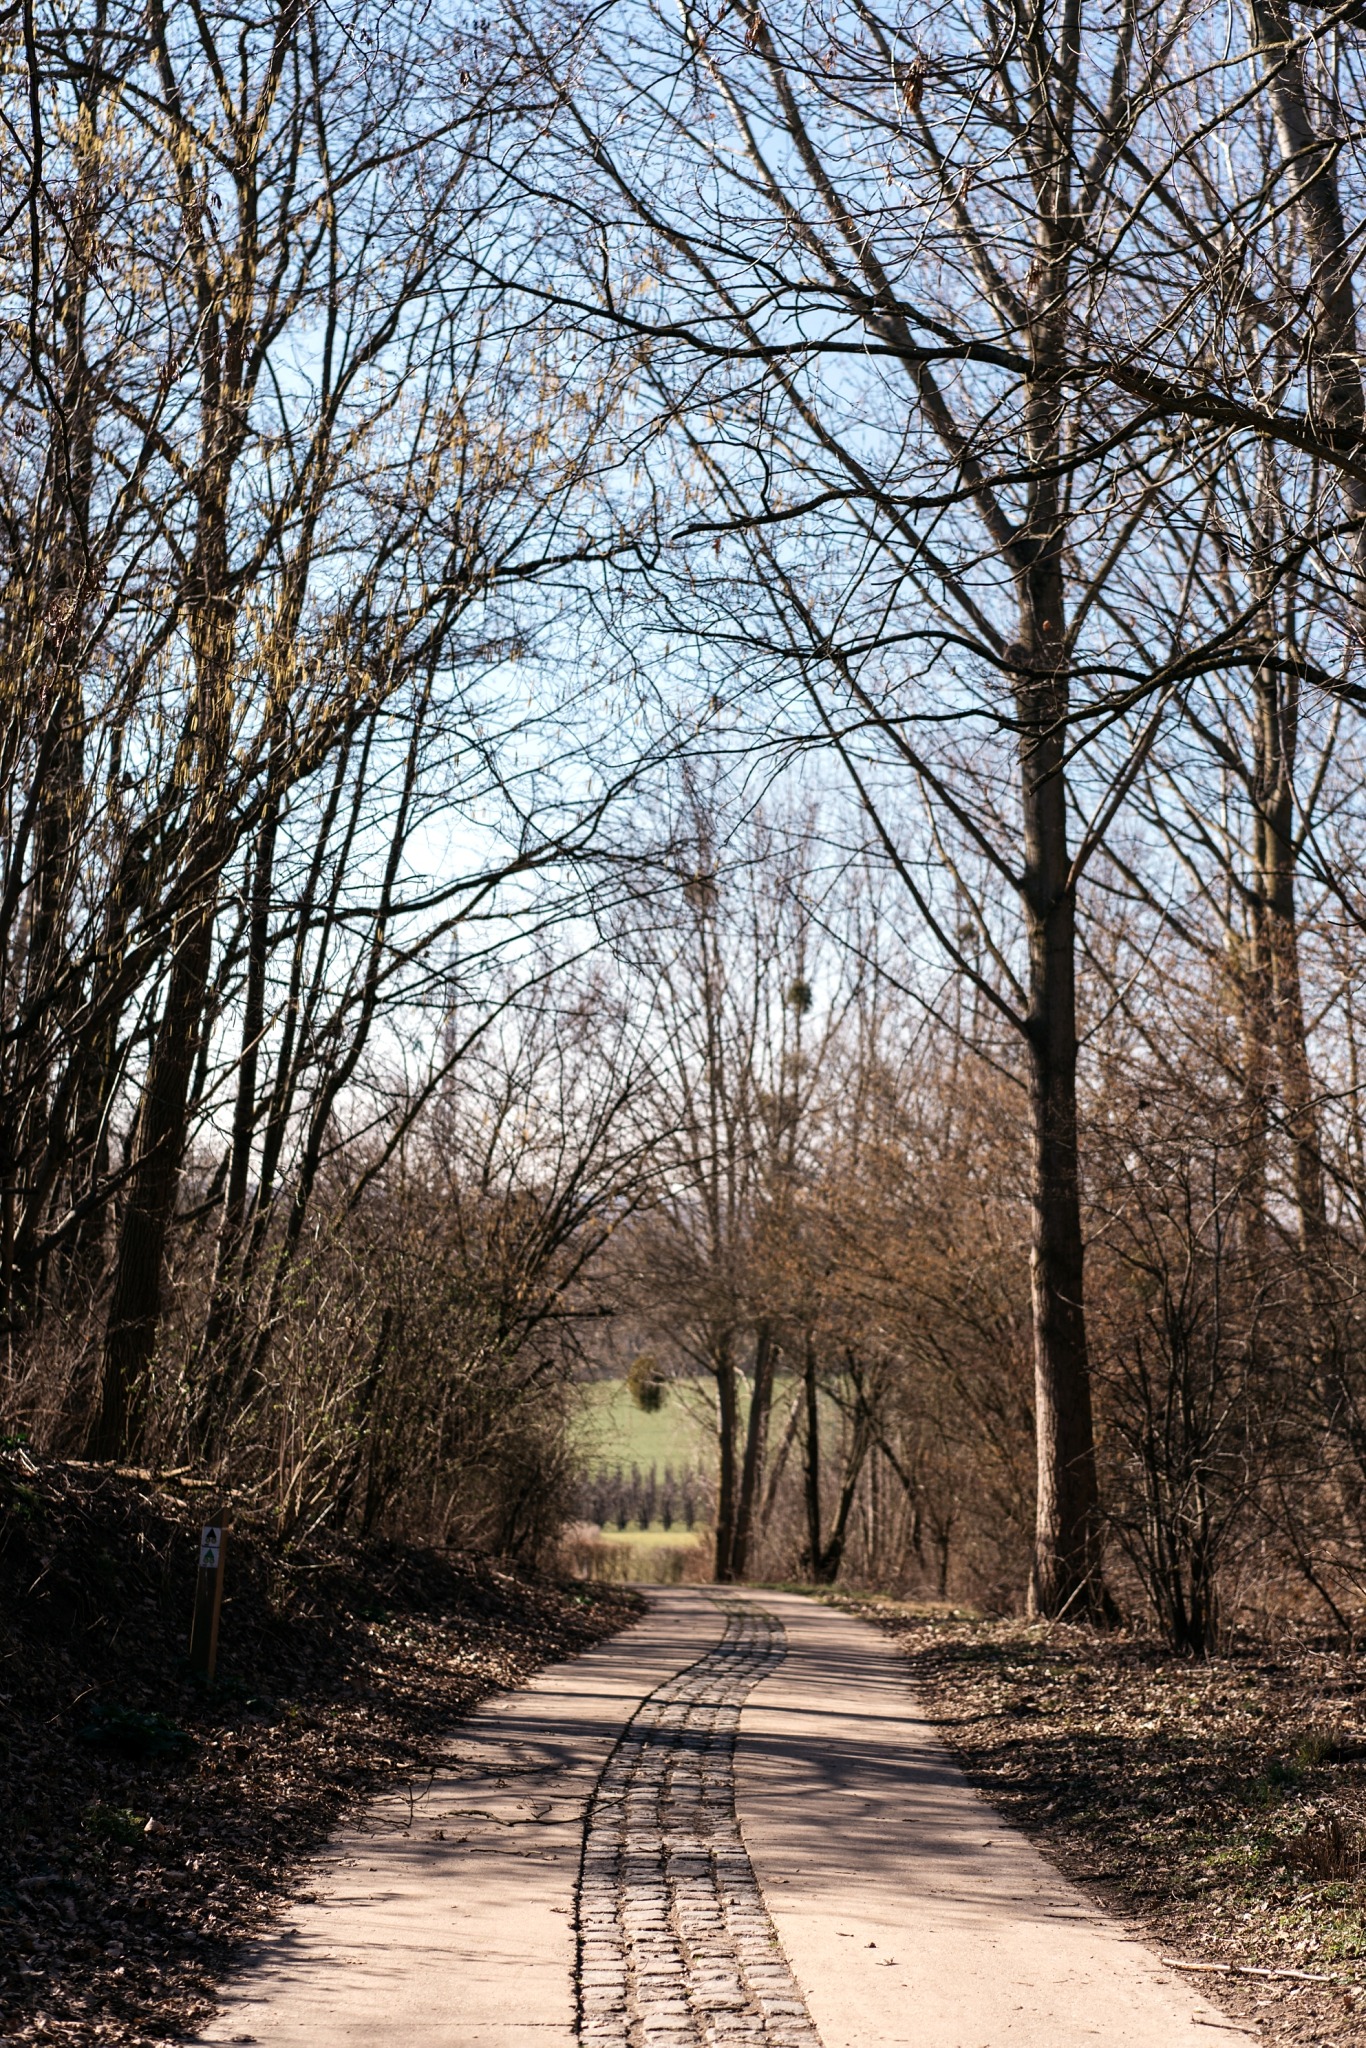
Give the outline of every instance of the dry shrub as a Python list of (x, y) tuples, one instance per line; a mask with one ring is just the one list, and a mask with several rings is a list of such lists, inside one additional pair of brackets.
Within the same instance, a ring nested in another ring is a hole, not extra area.
[[(175, 1297), (154, 1368), (144, 1455), (146, 1467), (168, 1471), (201, 1462), (252, 1509), (268, 1513), (280, 1534), (300, 1540), (324, 1525), (340, 1533), (448, 1544), (534, 1562), (550, 1553), (580, 1480), (569, 1442), (568, 1354), (552, 1317), (534, 1318), (545, 1297), (509, 1252), (507, 1202), (495, 1196), (453, 1198), (450, 1188), (411, 1172), (401, 1179), (378, 1180), (358, 1206), (345, 1199), (345, 1185), (317, 1199), (310, 1235), (275, 1296), (264, 1284), (215, 1354), (207, 1355), (201, 1336), (211, 1273), (206, 1241), (188, 1240), (171, 1275)], [(80, 1376), (92, 1384), (99, 1318), (84, 1325), (46, 1324), (10, 1374), (2, 1426), (23, 1431), (45, 1454), (69, 1448), (89, 1415)], [(213, 1376), (232, 1389), (225, 1425), (207, 1430)], [(536, 1219), (521, 1215), (517, 1244)]]
[(1313, 1814), (1286, 1847), (1285, 1862), (1321, 1878), (1354, 1880), (1360, 1876), (1362, 1863), (1362, 1844), (1336, 1811), (1326, 1810)]
[(699, 1541), (674, 1545), (603, 1540), (592, 1525), (570, 1524), (563, 1532), (555, 1554), (557, 1567), (565, 1576), (603, 1583), (676, 1585), (708, 1583), (712, 1577), (710, 1532), (699, 1532)]

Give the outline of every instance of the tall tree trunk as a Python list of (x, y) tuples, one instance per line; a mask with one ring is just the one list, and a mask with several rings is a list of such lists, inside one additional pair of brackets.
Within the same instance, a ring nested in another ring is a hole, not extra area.
[(1016, 693), (1021, 725), (1020, 758), (1023, 837), (1023, 900), (1029, 952), (1027, 1025), (1033, 1180), (1031, 1267), (1034, 1336), (1037, 1471), (1036, 1534), (1030, 1606), (1041, 1615), (1104, 1617), (1109, 1609), (1101, 1575), (1097, 1477), (1084, 1297), (1084, 1254), (1079, 1185), (1075, 960), (1075, 894), (1070, 875), (1064, 759), (1068, 697), (1062, 662), (1063, 583), (1060, 553), (1051, 545), (1043, 550), (1024, 580), (1022, 678)]
[(829, 1536), (821, 1548), (813, 1566), (813, 1576), (818, 1584), (834, 1584), (839, 1575), (847, 1541), (849, 1522), (860, 1479), (873, 1439), (871, 1421), (861, 1400), (855, 1411), (853, 1434), (846, 1460), (834, 1522)]
[(236, 613), (228, 590), (226, 512), (230, 469), (218, 453), (209, 465), (210, 487), (201, 499), (196, 553), (187, 582), (187, 624), (195, 681), (193, 712), (183, 744), (184, 772), (195, 780), (191, 816), (180, 880), (186, 900), (172, 927), (172, 959), (165, 1006), (150, 1058), (135, 1135), (135, 1161), (121, 1220), (104, 1346), (99, 1406), (90, 1443), (93, 1456), (136, 1457), (143, 1446), (150, 1371), (162, 1317), (165, 1252), (187, 1134), (191, 1088), (205, 1017), (220, 881), (229, 849), (224, 781), (229, 754), (231, 678), (235, 652)]
[[(1317, 426), (1345, 456), (1359, 457), (1366, 434), (1366, 393), (1358, 349), (1354, 278), (1359, 253), (1346, 232), (1336, 167), (1341, 144), (1335, 134), (1319, 135), (1313, 121), (1297, 29), (1283, 0), (1251, 0), (1251, 29), (1261, 62), (1282, 159), (1287, 169), (1311, 264), (1309, 287), (1314, 319), (1310, 338), (1311, 406)], [(1346, 510), (1357, 524), (1353, 542), (1358, 581), (1353, 596), (1353, 634), (1359, 644), (1366, 636), (1366, 595), (1359, 581), (1366, 563), (1366, 482), (1340, 471), (1338, 480)]]
[(251, 1156), (258, 1123), (258, 1077), (260, 1048), (265, 1028), (266, 975), (269, 962), (269, 928), (279, 807), (274, 791), (269, 793), (253, 856), (241, 1042), (228, 1171), (210, 1302), (199, 1347), (201, 1387), (198, 1433), (203, 1448), (212, 1450), (229, 1418), (242, 1344), (227, 1344), (228, 1333), (242, 1315), (245, 1284), (241, 1258), (246, 1219)]
[(788, 1458), (800, 1427), (803, 1405), (803, 1393), (800, 1386), (790, 1406), (767, 1477), (758, 1518), (759, 1532), (765, 1531), (771, 1520), (779, 1488), (785, 1472)]
[(1023, 856), (1021, 890), (1028, 948), (1027, 1042), (1033, 1164), (1032, 1279), (1037, 1470), (1035, 1549), (1029, 1594), (1031, 1609), (1047, 1616), (1108, 1618), (1111, 1609), (1102, 1579), (1097, 1479), (1084, 1294), (1084, 1255), (1079, 1182), (1075, 952), (1076, 885), (1069, 852), (1066, 775), (1071, 653), (1067, 629), (1067, 517), (1059, 482), (1069, 404), (1065, 376), (1071, 345), (1069, 299), (1079, 223), (1072, 183), (1076, 161), (1073, 126), (1079, 96), (1080, 9), (1069, 6), (1055, 22), (1042, 8), (1028, 9), (1023, 42), (1035, 127), (1028, 149), (1036, 205), (1031, 344), (1035, 368), (1025, 396), (1024, 431), (1030, 466), (1026, 514), (1009, 551), (1015, 582), (1019, 639), (1014, 695), (1018, 724)]
[[(180, 880), (185, 900), (173, 930), (173, 956), (166, 1004), (149, 1064), (136, 1133), (136, 1163), (123, 1210), (105, 1341), (100, 1406), (92, 1440), (100, 1455), (129, 1455), (141, 1446), (151, 1363), (161, 1320), (164, 1259), (187, 1128), (196, 1057), (201, 1050), (219, 888), (233, 838), (227, 827), (225, 782), (232, 756), (233, 689), (240, 588), (230, 570), (229, 526), (236, 469), (247, 439), (252, 387), (261, 360), (262, 334), (255, 329), (259, 212), (254, 203), (239, 212), (239, 236), (220, 253), (204, 219), (201, 143), (183, 113), (182, 89), (163, 0), (150, 0), (146, 26), (169, 114), (168, 147), (176, 181), (185, 256), (202, 310), (197, 329), (199, 433), (194, 547), (181, 594), (195, 690), (177, 764), (177, 780), (191, 791), (187, 850)], [(241, 191), (252, 189), (264, 127), (300, 16), (292, 0), (279, 13), (268, 74), (256, 98), (229, 127)]]
[(718, 1496), (714, 1573), (717, 1582), (726, 1583), (734, 1577), (733, 1561), (736, 1505), (736, 1450), (738, 1421), (737, 1376), (730, 1334), (726, 1332), (714, 1349), (712, 1368), (716, 1385), (719, 1457)]
[(759, 1325), (756, 1337), (752, 1392), (738, 1495), (730, 1568), (735, 1579), (743, 1579), (747, 1574), (756, 1507), (764, 1463), (777, 1353), (770, 1323), (766, 1319)]
[(1298, 737), (1298, 684), (1293, 676), (1283, 679), (1272, 670), (1261, 670), (1255, 680), (1256, 699), (1254, 799), (1254, 834), (1257, 907), (1265, 945), (1263, 1028), (1278, 1066), (1282, 1107), (1292, 1154), (1292, 1174), (1302, 1244), (1309, 1250), (1321, 1241), (1326, 1224), (1325, 1192), (1314, 1085), (1307, 1049), (1298, 945), (1294, 788)]
[[(12, 1077), (0, 1126), (4, 1318), (11, 1327), (42, 1307), (35, 1251), (51, 1196), (65, 1177), (68, 1199), (74, 1200), (72, 1134), (54, 1053), (62, 1035), (56, 1018), (69, 1019), (69, 1000), (53, 1000), (65, 977), (72, 894), (76, 887), (87, 804), (83, 648), (95, 578), (90, 539), (98, 409), (86, 342), (105, 169), (98, 121), (104, 81), (103, 7), (98, 7), (86, 78), (76, 88), (76, 119), (71, 133), (78, 171), (69, 205), (61, 290), (53, 444), (48, 455), (52, 502), (46, 532), (35, 530), (28, 576), (37, 639), (23, 665), (30, 700), (47, 711), (38, 750), (34, 797), (37, 804), (27, 947), (25, 1005), (38, 1026), (14, 1050), (30, 1069), (14, 1087)], [(16, 1109), (23, 1119), (16, 1133), (10, 1118)]]
[(1266, 1253), (1271, 1074), (1271, 981), (1265, 911), (1261, 897), (1255, 894), (1251, 907), (1251, 931), (1245, 943), (1231, 940), (1236, 952), (1231, 974), (1239, 1016), (1242, 1065), (1240, 1092), (1242, 1125), (1241, 1138), (1242, 1159), (1240, 1205), (1244, 1248), (1249, 1258), (1258, 1266)]
[(804, 1498), (807, 1528), (806, 1563), (813, 1576), (817, 1573), (822, 1552), (821, 1473), (819, 1390), (815, 1346), (809, 1334), (805, 1340), (803, 1363), (803, 1384), (805, 1419), (804, 1452)]
[(129, 1183), (121, 1224), (105, 1337), (99, 1407), (90, 1441), (91, 1454), (98, 1458), (138, 1457), (143, 1445), (150, 1372), (161, 1318), (165, 1245), (183, 1156), (190, 1084), (197, 1051), (212, 951), (215, 897), (209, 896), (186, 913), (185, 928), (178, 934), (166, 1001), (149, 1065), (135, 1135), (137, 1165)]
[(1096, 1614), (1101, 1606), (1097, 1479), (1084, 1300), (1084, 1258), (1079, 1196), (1076, 1097), (1076, 1048), (1072, 943), (1072, 899), (1064, 895), (1031, 918), (1031, 1000), (1029, 1066), (1033, 1179), (1031, 1270), (1034, 1333), (1037, 1472), (1036, 1541), (1030, 1603), (1042, 1615)]

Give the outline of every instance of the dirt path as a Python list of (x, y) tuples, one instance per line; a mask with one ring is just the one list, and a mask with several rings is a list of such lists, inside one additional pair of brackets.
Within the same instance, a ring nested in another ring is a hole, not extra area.
[(914, 1707), (895, 1648), (868, 1626), (791, 1596), (671, 1589), (654, 1594), (648, 1618), (601, 1649), (543, 1674), (524, 1692), (495, 1701), (457, 1732), (446, 1769), (430, 1784), (386, 1802), (334, 1847), (317, 1883), (234, 1986), (206, 2040), (289, 2048), (410, 2048), (825, 2048), (1170, 2048), (1238, 2039), (1241, 2031), (1071, 1887), (968, 1787)]

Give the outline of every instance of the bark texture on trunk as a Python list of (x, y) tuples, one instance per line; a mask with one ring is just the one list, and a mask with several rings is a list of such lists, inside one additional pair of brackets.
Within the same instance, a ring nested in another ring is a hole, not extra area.
[(712, 1366), (716, 1384), (719, 1458), (717, 1523), (714, 1574), (717, 1582), (726, 1583), (734, 1578), (733, 1559), (737, 1489), (736, 1453), (738, 1420), (737, 1375), (731, 1342), (728, 1335), (716, 1348)]
[(875, 1437), (873, 1421), (856, 1372), (850, 1374), (857, 1391), (851, 1433), (845, 1438), (839, 1494), (829, 1535), (823, 1533), (822, 1488), (822, 1461), (818, 1362), (815, 1344), (808, 1337), (804, 1352), (802, 1395), (805, 1413), (804, 1450), (804, 1498), (807, 1527), (805, 1565), (816, 1584), (833, 1584), (839, 1576), (847, 1541), (849, 1524), (862, 1473)]
[[(1344, 456), (1358, 457), (1366, 434), (1366, 393), (1358, 349), (1354, 278), (1358, 254), (1346, 231), (1337, 172), (1340, 139), (1331, 134), (1320, 134), (1315, 126), (1297, 29), (1283, 0), (1251, 0), (1251, 25), (1273, 114), (1280, 154), (1287, 170), (1310, 261), (1312, 409), (1319, 429)], [(1352, 540), (1358, 579), (1366, 565), (1366, 482), (1340, 472), (1341, 497), (1358, 528)], [(1363, 591), (1359, 583), (1354, 595), (1354, 634), (1363, 639)]]
[(819, 1395), (815, 1349), (809, 1337), (804, 1348), (803, 1372), (804, 1422), (804, 1500), (807, 1528), (807, 1562), (813, 1578), (818, 1570), (822, 1544)]
[[(1036, 1540), (1030, 1605), (1041, 1615), (1101, 1618), (1106, 1606), (1101, 1573), (1094, 1432), (1084, 1301), (1084, 1255), (1078, 1172), (1075, 1005), (1071, 895), (1066, 893), (1042, 903), (1030, 922), (1031, 1000), (1029, 1050), (1034, 1192), (1031, 1247), (1037, 1454)], [(1054, 819), (1049, 836), (1061, 832), (1061, 819)]]
[(758, 1492), (766, 1456), (767, 1437), (777, 1355), (770, 1324), (766, 1321), (760, 1324), (756, 1337), (752, 1391), (743, 1460), (740, 1475), (730, 1564), (734, 1579), (744, 1579), (749, 1568)]
[(171, 962), (166, 999), (148, 1066), (134, 1139), (134, 1167), (122, 1213), (105, 1335), (99, 1403), (91, 1438), (92, 1455), (104, 1458), (136, 1458), (142, 1449), (150, 1372), (162, 1317), (165, 1250), (174, 1210), (208, 994), (220, 881), (231, 838), (225, 814), (224, 780), (229, 750), (231, 680), (235, 651), (236, 608), (227, 593), (227, 474), (213, 473), (213, 488), (201, 503), (197, 552), (189, 578), (188, 633), (195, 674), (195, 714), (184, 745), (185, 773), (195, 781), (183, 871), (184, 906), (171, 929)]
[(1080, 1202), (1075, 955), (1076, 889), (1068, 840), (1067, 760), (1072, 652), (1067, 625), (1067, 511), (1060, 484), (1070, 402), (1065, 372), (1071, 346), (1069, 305), (1080, 218), (1076, 202), (1074, 125), (1080, 90), (1081, 10), (1073, 4), (1055, 22), (1041, 9), (1029, 11), (1023, 46), (1036, 125), (1027, 147), (1036, 207), (1031, 323), (1032, 371), (1024, 396), (1023, 435), (1030, 471), (1026, 513), (1007, 550), (1015, 585), (1019, 640), (1015, 648), (1014, 701), (1018, 733), (1022, 844), (1020, 888), (1028, 950), (1026, 1040), (1033, 1168), (1031, 1253), (1037, 1467), (1035, 1546), (1029, 1596), (1031, 1610), (1052, 1617), (1108, 1619), (1113, 1610), (1103, 1583), (1090, 1370), (1084, 1300), (1084, 1246)]
[(199, 1347), (197, 1433), (202, 1451), (212, 1454), (233, 1412), (233, 1396), (240, 1365), (241, 1341), (231, 1342), (231, 1334), (239, 1323), (247, 1293), (247, 1276), (241, 1268), (251, 1161), (260, 1111), (258, 1095), (259, 1052), (265, 1029), (265, 999), (276, 838), (278, 829), (278, 802), (272, 792), (257, 836), (252, 872), (241, 1043), (228, 1172), (209, 1308)]
[(176, 181), (185, 262), (200, 310), (196, 329), (199, 447), (193, 486), (196, 511), (194, 545), (180, 594), (195, 688), (175, 767), (175, 785), (186, 790), (186, 831), (165, 1007), (148, 1065), (135, 1136), (134, 1166), (122, 1214), (105, 1339), (101, 1395), (91, 1442), (101, 1456), (126, 1456), (140, 1449), (150, 1368), (161, 1322), (164, 1261), (203, 1037), (220, 881), (236, 834), (228, 819), (240, 583), (232, 571), (230, 537), (237, 469), (247, 443), (254, 382), (263, 362), (258, 283), (260, 217), (255, 180), (266, 124), (302, 15), (292, 0), (280, 12), (269, 65), (257, 95), (228, 118), (229, 146), (243, 196), (235, 238), (223, 246), (205, 229), (203, 140), (183, 114), (182, 88), (164, 4), (150, 0), (145, 27), (170, 118), (167, 144)]
[(140, 1108), (135, 1140), (137, 1166), (130, 1180), (121, 1222), (105, 1336), (99, 1407), (89, 1443), (95, 1458), (136, 1458), (142, 1450), (149, 1381), (161, 1316), (166, 1237), (174, 1206), (183, 1151), (190, 1084), (197, 1053), (213, 938), (213, 903), (198, 905), (179, 941)]
[(1257, 679), (1254, 808), (1254, 844), (1258, 919), (1263, 959), (1260, 992), (1266, 1006), (1260, 1023), (1279, 1073), (1281, 1104), (1292, 1155), (1293, 1182), (1302, 1245), (1310, 1250), (1321, 1242), (1326, 1225), (1325, 1191), (1315, 1086), (1308, 1058), (1298, 944), (1294, 780), (1298, 741), (1298, 684), (1265, 671)]
[[(1063, 628), (1064, 584), (1057, 511), (1047, 487), (1035, 496), (1039, 542), (1022, 582), (1020, 675), (1015, 695), (1019, 714), (1024, 908), (1028, 942), (1028, 1011), (1026, 1020), (1033, 1173), (1031, 1268), (1034, 1337), (1037, 1469), (1036, 1532), (1029, 1605), (1042, 1616), (1105, 1619), (1111, 1609), (1102, 1579), (1097, 1475), (1084, 1293), (1084, 1252), (1079, 1179), (1075, 957), (1075, 889), (1070, 870), (1065, 763), (1068, 699)], [(1045, 409), (1040, 438), (1048, 438), (1046, 398), (1035, 399)]]

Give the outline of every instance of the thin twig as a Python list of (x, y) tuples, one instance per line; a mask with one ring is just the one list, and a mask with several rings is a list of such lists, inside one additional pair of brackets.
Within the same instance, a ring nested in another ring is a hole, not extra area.
[(1275, 1969), (1257, 1966), (1220, 1963), (1182, 1962), (1164, 1958), (1169, 1967), (1190, 1972), (1237, 1974), (1269, 1979), (1283, 1979), (1327, 1985), (1348, 1985), (1352, 1980), (1290, 1969)]

